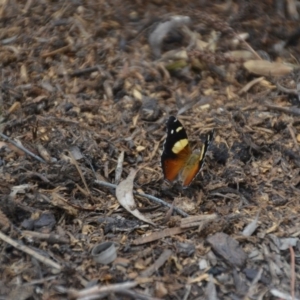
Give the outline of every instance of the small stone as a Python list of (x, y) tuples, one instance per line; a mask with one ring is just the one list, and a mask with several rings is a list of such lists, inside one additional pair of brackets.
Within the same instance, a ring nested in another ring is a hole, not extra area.
[(204, 270), (204, 269), (208, 268), (208, 264), (206, 260), (205, 259), (201, 259), (199, 262), (199, 268), (200, 270)]

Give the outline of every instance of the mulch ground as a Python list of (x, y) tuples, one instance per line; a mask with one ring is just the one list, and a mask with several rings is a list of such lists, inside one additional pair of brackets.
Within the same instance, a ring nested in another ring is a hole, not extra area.
[[(220, 299), (300, 299), (300, 157), (299, 18), (296, 1), (125, 1), (121, 0), (107, 1), (4, 1), (0, 2), (0, 78), (0, 180), (0, 299)], [(178, 183), (170, 184), (164, 181), (160, 165), (160, 159), (166, 134), (165, 124), (170, 115), (177, 116), (186, 129), (193, 149), (200, 149), (208, 132), (214, 129), (214, 139), (210, 146), (204, 167), (187, 190)], [(116, 196), (116, 186), (127, 178), (133, 168), (138, 171), (133, 181), (124, 188), (130, 194), (133, 188), (135, 206), (150, 223), (141, 221), (122, 207)], [(104, 241), (117, 245), (117, 258), (109, 264), (98, 263), (92, 253), (93, 248)]]

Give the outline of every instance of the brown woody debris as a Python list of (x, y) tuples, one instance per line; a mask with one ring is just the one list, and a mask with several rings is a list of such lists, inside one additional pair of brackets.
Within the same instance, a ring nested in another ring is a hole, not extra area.
[[(0, 280), (0, 299), (129, 299), (300, 299), (299, 273), (300, 229), (300, 82), (299, 55), (300, 51), (299, 6), (295, 0), (257, 1), (130, 1), (126, 0), (102, 1), (4, 1), (0, 2)], [(165, 123), (170, 115), (176, 116), (185, 127), (192, 151), (201, 148), (208, 132), (215, 132), (203, 169), (186, 190), (177, 181), (172, 184), (165, 183), (159, 162), (166, 136)], [(117, 245), (117, 259), (111, 264), (102, 266), (92, 259), (91, 249), (105, 241)], [(136, 176), (130, 176), (130, 169), (138, 170)]]

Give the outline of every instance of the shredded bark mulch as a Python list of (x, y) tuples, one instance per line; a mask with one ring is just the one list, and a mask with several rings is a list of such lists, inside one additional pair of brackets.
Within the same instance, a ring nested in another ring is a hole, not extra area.
[[(1, 71), (0, 100), (0, 299), (184, 299), (300, 299), (300, 158), (299, 5), (296, 1), (165, 1), (161, 0), (145, 1), (0, 1), (0, 59)], [(208, 133), (214, 130), (214, 138), (209, 148), (204, 167), (188, 188), (184, 190), (179, 182), (164, 182), (160, 159), (166, 134), (166, 121), (172, 114), (185, 126), (192, 149), (200, 149)]]

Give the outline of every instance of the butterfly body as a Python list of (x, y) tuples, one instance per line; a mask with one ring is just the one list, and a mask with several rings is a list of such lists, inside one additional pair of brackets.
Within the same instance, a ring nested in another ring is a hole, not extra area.
[(201, 151), (197, 150), (192, 152), (185, 129), (182, 125), (174, 116), (170, 116), (167, 122), (167, 137), (164, 146), (163, 153), (161, 159), (161, 163), (163, 171), (164, 178), (171, 182), (178, 178), (181, 181), (184, 188), (188, 187), (192, 181), (200, 171), (204, 163), (204, 159), (209, 145), (212, 139), (213, 133), (208, 134), (206, 141), (202, 147)]

